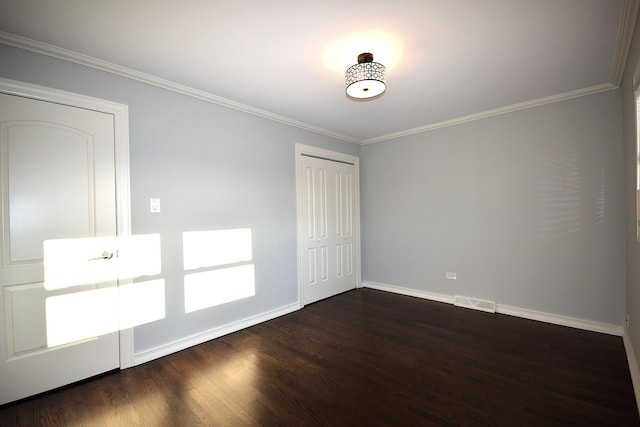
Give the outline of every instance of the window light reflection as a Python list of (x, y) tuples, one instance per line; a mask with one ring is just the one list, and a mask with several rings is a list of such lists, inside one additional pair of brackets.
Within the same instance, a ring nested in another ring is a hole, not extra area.
[(148, 281), (119, 285), (119, 309), (120, 313), (119, 324), (119, 328), (122, 330), (163, 319), (166, 315), (165, 308), (165, 281), (161, 279)]
[(185, 275), (184, 280), (185, 312), (189, 313), (253, 296), (255, 295), (255, 271), (252, 262), (252, 234), (251, 229), (234, 229), (185, 232), (183, 236), (184, 266), (185, 270), (205, 269)]
[(186, 275), (184, 284), (185, 292), (185, 312), (188, 313), (238, 300), (255, 295), (255, 276), (253, 264), (239, 266), (220, 269)]
[(96, 337), (165, 318), (165, 284), (163, 279), (149, 281), (133, 283), (53, 296), (46, 298), (46, 314), (47, 346), (52, 347), (71, 343)]
[(117, 308), (117, 302), (118, 298), (117, 287), (111, 287), (50, 297), (46, 299), (47, 346), (51, 347), (88, 339), (114, 332), (118, 329)]
[(183, 234), (184, 270), (191, 270), (200, 268), (220, 266), (242, 262), (251, 261), (252, 257), (251, 229), (229, 229), (225, 230), (216, 230), (189, 232)]
[(95, 238), (61, 239), (47, 240), (43, 243), (44, 255), (45, 289), (50, 290), (61, 289), (88, 284), (109, 282), (116, 280), (118, 275), (117, 266), (117, 261), (114, 256), (109, 259), (103, 257), (103, 252), (115, 253), (116, 243), (116, 237), (99, 237)]
[(160, 236), (155, 234), (112, 237), (104, 237), (46, 240), (43, 245), (44, 253), (45, 288), (49, 290), (61, 289), (77, 286), (109, 282), (121, 279), (156, 275), (161, 273), (161, 253)]
[(133, 278), (145, 276), (153, 276), (161, 273), (161, 247), (159, 234), (148, 234), (144, 235), (136, 235), (122, 236), (118, 237), (118, 274), (119, 278)]
[[(92, 338), (162, 319), (166, 316), (165, 309), (165, 283), (163, 279), (126, 283), (121, 281), (147, 276), (155, 276), (161, 274), (161, 247), (159, 234), (48, 240), (44, 242), (44, 288), (54, 294), (45, 300), (47, 347), (58, 346)], [(86, 286), (75, 290), (67, 289), (77, 286)]]

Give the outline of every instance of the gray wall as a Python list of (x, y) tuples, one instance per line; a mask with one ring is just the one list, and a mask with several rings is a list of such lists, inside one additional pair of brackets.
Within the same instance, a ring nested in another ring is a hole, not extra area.
[[(360, 154), (358, 146), (288, 126), (128, 79), (75, 64), (0, 44), (0, 77), (22, 81), (127, 104), (130, 116), (132, 230), (134, 234), (160, 233), (162, 248), (162, 276), (166, 283), (166, 319), (135, 328), (135, 349), (136, 353), (184, 338), (207, 330), (297, 302), (296, 208), (295, 199), (295, 143), (303, 143), (355, 155)], [(229, 228), (252, 228), (256, 278), (256, 293), (255, 297), (188, 314), (184, 314), (182, 248), (183, 231), (213, 230)], [(161, 198), (162, 213), (153, 215), (148, 212), (150, 196)]]
[[(615, 90), (440, 129), (383, 143), (363, 146), (361, 150), (363, 280), (448, 295), (459, 295), (493, 300), (501, 304), (621, 326), (624, 316), (624, 281), (623, 168), (620, 93)], [(445, 280), (445, 272), (457, 272), (457, 280)]]
[(624, 185), (625, 207), (626, 241), (626, 310), (630, 317), (629, 336), (636, 356), (640, 355), (640, 245), (636, 240), (636, 205), (635, 198), (637, 171), (636, 134), (636, 115), (634, 105), (634, 99), (632, 83), (633, 75), (636, 65), (640, 60), (640, 33), (636, 27), (621, 87), (624, 128)]

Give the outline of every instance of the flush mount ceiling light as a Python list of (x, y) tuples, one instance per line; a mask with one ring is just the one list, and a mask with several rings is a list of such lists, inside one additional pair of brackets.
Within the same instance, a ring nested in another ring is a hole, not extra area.
[(345, 81), (346, 93), (349, 97), (357, 99), (364, 99), (373, 98), (378, 96), (385, 92), (386, 88), (385, 66), (379, 63), (373, 61), (373, 55), (370, 53), (363, 53), (358, 56), (358, 63), (348, 68), (345, 74)]

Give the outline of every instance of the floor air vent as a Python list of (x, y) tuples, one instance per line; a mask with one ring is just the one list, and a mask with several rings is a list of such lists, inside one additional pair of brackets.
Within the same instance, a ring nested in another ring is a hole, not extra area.
[(492, 313), (495, 313), (495, 302), (493, 301), (482, 300), (461, 296), (455, 296), (455, 300), (454, 305), (456, 306), (474, 309)]

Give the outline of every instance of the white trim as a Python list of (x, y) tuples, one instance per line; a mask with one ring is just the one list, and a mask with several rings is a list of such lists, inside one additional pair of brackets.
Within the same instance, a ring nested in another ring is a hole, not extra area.
[[(116, 196), (116, 223), (117, 235), (131, 235), (130, 177), (129, 146), (129, 129), (128, 106), (126, 105), (68, 92), (2, 78), (0, 78), (0, 92), (65, 105), (106, 113), (114, 116), (115, 158)], [(124, 369), (133, 365), (133, 330), (126, 330), (119, 333), (120, 368)]]
[(296, 158), (303, 154), (331, 159), (349, 163), (358, 164), (359, 160), (359, 157), (348, 154), (320, 148), (318, 147), (296, 143)]
[(618, 336), (623, 336), (623, 327), (620, 325), (614, 325), (561, 315), (545, 312), (510, 306), (507, 305), (497, 304), (496, 309), (496, 313), (508, 315), (552, 324), (564, 326), (595, 332)]
[(614, 61), (610, 78), (610, 82), (616, 86), (620, 86), (622, 81), (629, 53), (639, 9), (640, 3), (638, 0), (624, 0), (619, 21), (617, 43)]
[[(129, 130), (128, 107), (123, 105), (124, 109), (114, 116), (115, 124), (114, 128), (116, 141), (115, 148), (116, 195), (117, 225), (117, 236), (128, 235), (132, 234), (131, 224), (130, 169)], [(134, 328), (119, 331), (120, 343), (120, 368), (125, 369), (134, 366)], [(121, 280), (119, 284), (122, 285), (133, 282), (131, 279)]]
[(0, 43), (46, 55), (138, 81), (178, 93), (209, 102), (228, 108), (240, 111), (269, 120), (323, 135), (350, 143), (359, 144), (358, 140), (346, 135), (335, 132), (241, 103), (184, 85), (131, 69), (86, 55), (0, 31)]
[(633, 345), (631, 342), (631, 337), (629, 334), (629, 330), (626, 326), (624, 329), (624, 334), (622, 334), (622, 340), (624, 343), (624, 349), (627, 354), (627, 361), (629, 364), (629, 371), (631, 374), (631, 381), (633, 384), (633, 390), (636, 397), (636, 404), (640, 411), (640, 372), (638, 369), (638, 364), (635, 353), (633, 350)]
[[(620, 325), (615, 325), (597, 322), (560, 315), (527, 309), (504, 305), (496, 304), (496, 313), (514, 316), (547, 323), (571, 327), (584, 330), (602, 333), (619, 336), (623, 336), (623, 327)], [(435, 293), (379, 283), (364, 281), (362, 287), (380, 290), (410, 296), (422, 298), (445, 303), (454, 304), (455, 300), (455, 296)]]
[(436, 293), (419, 290), (374, 282), (367, 281), (363, 281), (361, 287), (374, 289), (398, 294), (420, 298), (449, 304), (454, 304), (455, 300), (455, 296)]
[(616, 89), (617, 87), (610, 83), (606, 83), (595, 86), (567, 92), (551, 96), (528, 101), (507, 106), (436, 123), (405, 130), (360, 141), (362, 145), (377, 143), (415, 134), (424, 133), (430, 131), (496, 116), (549, 104), (563, 101)]
[(296, 311), (302, 307), (299, 304), (296, 303), (285, 306), (218, 327), (154, 348), (137, 353), (134, 357), (134, 364), (139, 365), (168, 355), (191, 347), (256, 325)]
[[(616, 84), (608, 83), (515, 104), (470, 115), (401, 131), (363, 140), (322, 128), (228, 99), (200, 90), (92, 57), (36, 41), (0, 31), (0, 43), (75, 63), (158, 87), (225, 107), (240, 111), (286, 125), (298, 128), (354, 144), (361, 145), (376, 143), (456, 125), (517, 111), (607, 91), (617, 88)], [(616, 64), (613, 68), (620, 67), (618, 55), (623, 55), (621, 51), (616, 53)], [(638, 0), (625, 0), (625, 9), (628, 2), (634, 3)], [(623, 37), (628, 37), (626, 31)], [(625, 22), (630, 20), (625, 17)]]
[(360, 198), (359, 157), (347, 154), (324, 149), (312, 146), (296, 143), (295, 148), (296, 192), (297, 243), (298, 290), (298, 300), (300, 307), (304, 306), (303, 297), (303, 286), (301, 248), (303, 247), (302, 237), (300, 232), (303, 228), (302, 217), (303, 205), (304, 201), (301, 200), (302, 188), (302, 179), (300, 167), (300, 156), (305, 154), (354, 164), (355, 174), (354, 181), (355, 195), (355, 233), (356, 231), (354, 264), (356, 267), (356, 288), (360, 287), (361, 279), (361, 246), (360, 237), (361, 233), (360, 224)]
[[(59, 104), (72, 106), (113, 115), (118, 119), (116, 125), (118, 127), (116, 137), (122, 136), (123, 130), (128, 130), (128, 106), (126, 105), (74, 93), (18, 81), (8, 79), (0, 77), (0, 92)], [(128, 148), (128, 133), (125, 141), (121, 142)]]

